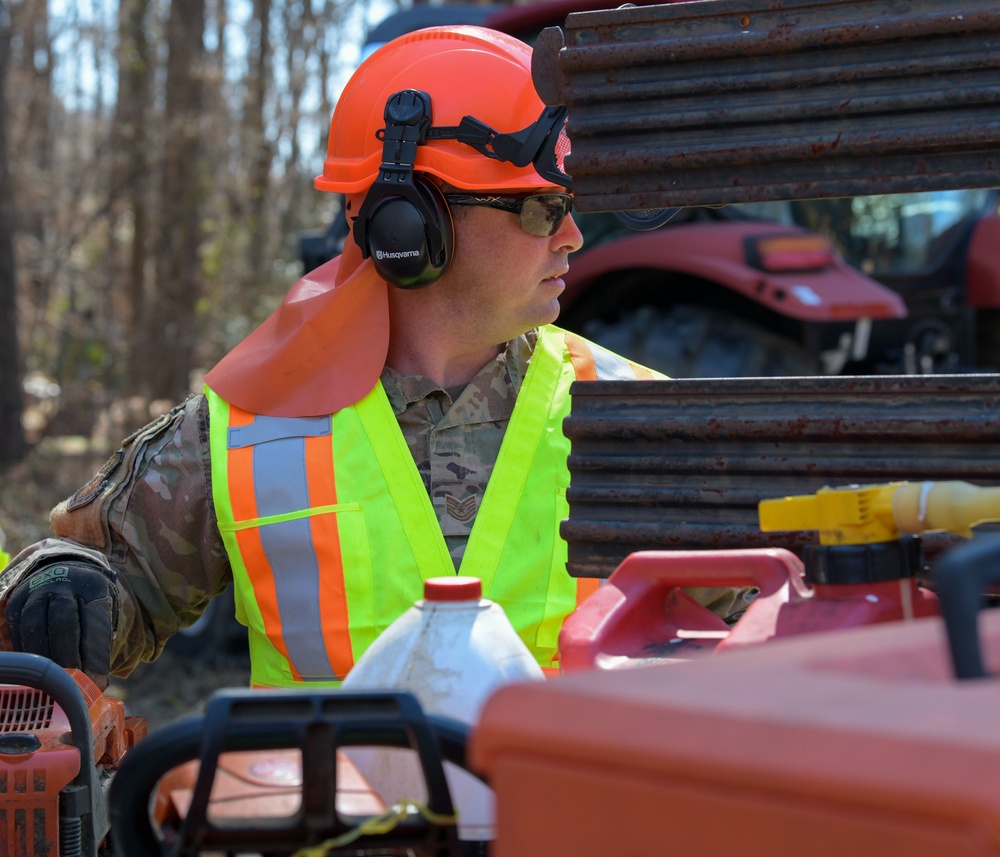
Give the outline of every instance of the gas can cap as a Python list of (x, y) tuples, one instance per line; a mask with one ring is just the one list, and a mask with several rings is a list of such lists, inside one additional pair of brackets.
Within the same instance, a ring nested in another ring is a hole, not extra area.
[(479, 578), (467, 576), (456, 576), (452, 577), (440, 577), (428, 579), (424, 583), (424, 596), (425, 600), (438, 602), (479, 600), (482, 596), (481, 582)]

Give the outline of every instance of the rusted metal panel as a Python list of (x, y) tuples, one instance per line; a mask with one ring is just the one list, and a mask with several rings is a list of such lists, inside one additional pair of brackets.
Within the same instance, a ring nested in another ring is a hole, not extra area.
[[(756, 510), (761, 499), (811, 493), (825, 486), (956, 479), (987, 485), (1000, 484), (1000, 375), (717, 379), (629, 382), (576, 382), (572, 389), (572, 408), (564, 427), (571, 442), (569, 515), (560, 528), (569, 545), (569, 571), (576, 577), (607, 577), (631, 551), (646, 549), (705, 549), (783, 546), (796, 551), (818, 542), (817, 533), (761, 533)], [(945, 534), (926, 534), (923, 541), (930, 557), (962, 539)]]
[(536, 44), (533, 77), (545, 102), (568, 105), (572, 152), (566, 161), (580, 209), (588, 211), (667, 207), (996, 186), (1000, 154), (1000, 7), (992, 0), (703, 0), (570, 14), (563, 29), (547, 29)]

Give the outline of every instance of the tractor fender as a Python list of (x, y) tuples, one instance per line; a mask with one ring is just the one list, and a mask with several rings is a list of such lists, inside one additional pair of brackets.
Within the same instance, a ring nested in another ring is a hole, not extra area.
[(565, 308), (584, 298), (591, 287), (614, 273), (642, 269), (663, 271), (665, 289), (670, 287), (669, 273), (689, 275), (720, 284), (781, 315), (810, 322), (842, 322), (860, 319), (903, 318), (908, 313), (900, 295), (850, 266), (834, 250), (829, 264), (822, 269), (785, 272), (770, 272), (754, 267), (747, 261), (746, 244), (748, 239), (811, 233), (794, 226), (753, 221), (678, 224), (650, 232), (639, 233), (582, 251), (572, 257), (562, 302)]
[(967, 279), (966, 302), (969, 307), (982, 309), (993, 308), (1000, 308), (1000, 258), (995, 250), (1000, 244), (1000, 214), (989, 214), (981, 219), (974, 228), (970, 240), (966, 263), (966, 275)]

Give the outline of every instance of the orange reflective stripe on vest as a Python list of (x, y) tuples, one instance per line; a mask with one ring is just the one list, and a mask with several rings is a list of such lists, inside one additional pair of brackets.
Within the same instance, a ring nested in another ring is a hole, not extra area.
[(653, 380), (664, 376), (626, 359), (571, 332), (564, 331), (567, 348), (576, 373), (576, 379), (580, 381), (601, 380)]
[(287, 419), (248, 414), (231, 407), (228, 434), (228, 483), (233, 515), (231, 524), (241, 560), (249, 579), (267, 638), (289, 663), (297, 680), (329, 681), (344, 677), (354, 663), (346, 622), (331, 630), (331, 617), (347, 617), (343, 568), (339, 551), (317, 551), (316, 545), (338, 545), (337, 516), (321, 513), (337, 504), (333, 460), (330, 417)]

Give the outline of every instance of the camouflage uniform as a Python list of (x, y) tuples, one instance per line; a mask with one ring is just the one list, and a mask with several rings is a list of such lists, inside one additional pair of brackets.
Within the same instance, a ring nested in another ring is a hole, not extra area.
[[(171, 635), (197, 619), (211, 598), (225, 590), (232, 578), (228, 557), (219, 534), (211, 494), (207, 401), (199, 394), (129, 437), (93, 479), (53, 510), (50, 523), (57, 538), (45, 540), (24, 550), (0, 579), (0, 604), (15, 584), (37, 565), (70, 556), (84, 557), (118, 572), (120, 609), (112, 660), (114, 674), (126, 676), (142, 661), (156, 658)], [(458, 567), (501, 445), (537, 337), (533, 331), (513, 341), (463, 389), (447, 391), (423, 376), (403, 376), (387, 367), (380, 377), (436, 512), (452, 558)], [(738, 615), (751, 599), (746, 590), (688, 590), (722, 616)], [(0, 618), (0, 648), (11, 648), (4, 624)]]
[(456, 568), (460, 563), (476, 515), (498, 455), (531, 354), (537, 336), (533, 332), (509, 343), (507, 349), (483, 369), (465, 389), (446, 391), (424, 376), (402, 376), (390, 368), (383, 371), (382, 380), (389, 400), (431, 499)]

